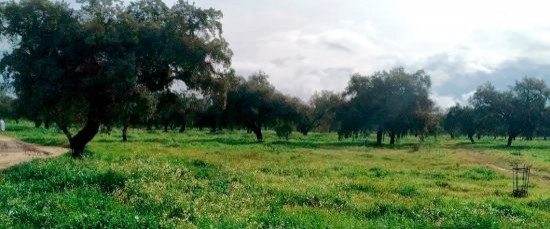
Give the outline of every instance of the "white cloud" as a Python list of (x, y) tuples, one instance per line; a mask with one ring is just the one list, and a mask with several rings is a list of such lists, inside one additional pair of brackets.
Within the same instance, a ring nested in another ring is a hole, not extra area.
[[(500, 88), (504, 88), (523, 76), (538, 77), (550, 81), (550, 35), (550, 2), (542, 0), (465, 0), (461, 1), (439, 0), (344, 0), (336, 2), (329, 0), (196, 0), (196, 4), (203, 7), (213, 7), (224, 11), (224, 33), (234, 53), (233, 66), (239, 74), (246, 75), (261, 69), (270, 75), (270, 81), (283, 92), (306, 99), (317, 90), (343, 90), (351, 74), (355, 72), (366, 74), (401, 65), (412, 71), (423, 68), (432, 76), (433, 85), (432, 98), (443, 107), (468, 100), (463, 97), (474, 91), (479, 84), (490, 81)], [(170, 6), (177, 0), (165, 0)]]

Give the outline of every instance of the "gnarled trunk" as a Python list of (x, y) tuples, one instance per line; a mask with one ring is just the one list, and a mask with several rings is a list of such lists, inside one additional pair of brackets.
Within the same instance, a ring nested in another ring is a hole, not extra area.
[(72, 138), (67, 128), (65, 127), (62, 128), (63, 132), (65, 133), (69, 140), (73, 158), (82, 158), (86, 144), (91, 141), (98, 132), (100, 126), (99, 122), (93, 121), (88, 121), (88, 123)]

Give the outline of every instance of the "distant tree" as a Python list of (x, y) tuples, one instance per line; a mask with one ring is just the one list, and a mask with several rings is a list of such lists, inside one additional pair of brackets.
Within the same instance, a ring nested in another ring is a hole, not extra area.
[(335, 116), (335, 113), (339, 106), (343, 103), (343, 99), (341, 95), (334, 93), (330, 91), (322, 91), (319, 93), (315, 93), (310, 99), (309, 103), (305, 104), (300, 102), (297, 107), (298, 112), (297, 129), (301, 133), (305, 136), (313, 129), (318, 127), (324, 123), (325, 129), (329, 129)]
[(6, 95), (0, 95), (0, 118), (3, 119), (13, 118), (14, 120), (17, 116), (16, 111), (16, 99), (10, 96)]
[(245, 127), (254, 133), (258, 141), (263, 141), (262, 127), (273, 126), (277, 120), (281, 121), (293, 120), (295, 117), (295, 109), (288, 103), (288, 98), (276, 90), (268, 81), (268, 75), (262, 72), (251, 75), (247, 80), (240, 80), (237, 87), (229, 91), (228, 96), (227, 109), (226, 114), (230, 116), (233, 121)]
[(143, 126), (153, 118), (155, 113), (158, 100), (155, 96), (148, 91), (145, 87), (141, 86), (133, 89), (133, 91), (128, 93), (126, 99), (118, 106), (110, 112), (113, 118), (110, 119), (113, 123), (103, 123), (104, 125), (113, 126), (120, 126), (122, 130), (122, 142), (128, 142), (128, 130), (130, 126)]
[[(0, 69), (6, 81), (11, 82), (19, 101), (35, 113), (35, 117), (43, 117), (57, 124), (68, 138), (74, 157), (82, 157), (85, 146), (97, 133), (101, 124), (116, 122), (118, 115), (108, 111), (121, 111), (126, 104), (127, 98), (139, 88), (144, 88), (149, 93), (165, 90), (176, 80), (182, 80), (190, 89), (201, 89), (227, 69), (230, 62), (231, 52), (221, 34), (221, 12), (213, 9), (202, 9), (181, 0), (169, 9), (161, 0), (141, 0), (125, 6), (114, 0), (82, 0), (80, 9), (72, 9), (64, 2), (45, 0), (22, 0), (5, 2), (0, 4), (1, 37), (12, 41), (12, 52), (4, 56), (0, 62)], [(69, 131), (71, 126), (83, 126), (75, 136)]]
[(527, 140), (532, 140), (536, 129), (539, 124), (542, 123), (545, 106), (549, 97), (549, 92), (543, 80), (532, 78), (525, 78), (520, 81), (517, 81), (515, 85), (512, 89), (512, 102), (519, 120), (522, 125), (521, 131)]
[(450, 135), (451, 139), (454, 139), (454, 137), (461, 133), (461, 127), (460, 116), (461, 108), (460, 104), (457, 103), (457, 104), (449, 108), (444, 116), (442, 120), (442, 126), (445, 131)]
[(543, 116), (541, 122), (539, 123), (539, 127), (537, 131), (538, 135), (543, 137), (545, 141), (550, 135), (550, 106), (547, 106), (544, 111), (543, 114)]
[(446, 131), (451, 133), (451, 137), (457, 134), (462, 134), (466, 135), (473, 145), (475, 142), (474, 137), (479, 131), (481, 127), (482, 123), (482, 118), (485, 114), (481, 113), (480, 110), (467, 105), (462, 107), (460, 104), (456, 104), (456, 105), (450, 108), (449, 109), (444, 119), (443, 123)]
[(460, 108), (459, 114), (458, 116), (460, 121), (461, 129), (471, 142), (473, 144), (475, 143), (474, 136), (478, 131), (479, 129), (479, 118), (478, 114), (474, 108), (467, 106), (465, 106)]
[(414, 73), (408, 73), (402, 68), (395, 68), (388, 71), (378, 72), (369, 77), (358, 75), (353, 75), (344, 94), (350, 98), (347, 106), (342, 107), (352, 113), (350, 118), (345, 114), (340, 116), (342, 125), (341, 128), (349, 128), (354, 131), (375, 128), (377, 133), (377, 144), (381, 146), (383, 134), (387, 132), (390, 137), (390, 144), (394, 144), (397, 136), (411, 132), (420, 133), (425, 129), (429, 119), (429, 116), (433, 109), (433, 103), (429, 98), (429, 89), (431, 85), (430, 77), (422, 71), (418, 71)]
[(507, 146), (511, 146), (512, 142), (518, 135), (523, 134), (527, 139), (531, 139), (536, 128), (543, 118), (544, 109), (548, 99), (548, 90), (543, 80), (530, 78), (524, 78), (523, 80), (517, 81), (514, 87), (509, 91), (499, 92), (492, 85), (488, 83), (478, 88), (472, 99), (472, 104), (478, 109), (486, 111), (491, 115), (497, 118), (503, 123), (507, 130), (508, 140)]
[(279, 138), (282, 138), (288, 141), (293, 129), (293, 124), (291, 120), (285, 119), (276, 119), (273, 129), (274, 129), (276, 133)]

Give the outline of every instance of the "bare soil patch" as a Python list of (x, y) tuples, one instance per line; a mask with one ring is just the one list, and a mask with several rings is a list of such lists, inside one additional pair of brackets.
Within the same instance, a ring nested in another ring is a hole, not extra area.
[(24, 162), (30, 161), (36, 159), (52, 157), (58, 156), (65, 153), (69, 151), (68, 149), (60, 147), (46, 146), (42, 146), (28, 143), (8, 137), (0, 135), (0, 171), (14, 165)]

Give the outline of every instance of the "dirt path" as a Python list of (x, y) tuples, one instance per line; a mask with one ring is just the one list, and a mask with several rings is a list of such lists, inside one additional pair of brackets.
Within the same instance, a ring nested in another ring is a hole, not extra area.
[(6, 136), (0, 135), (0, 171), (11, 166), (24, 162), (30, 161), (34, 159), (41, 158), (45, 158), (58, 156), (70, 150), (60, 147), (41, 146), (20, 141)]

